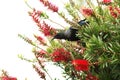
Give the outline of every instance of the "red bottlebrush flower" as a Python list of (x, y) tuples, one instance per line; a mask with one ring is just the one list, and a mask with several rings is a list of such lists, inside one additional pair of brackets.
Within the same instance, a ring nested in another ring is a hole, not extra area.
[(46, 80), (45, 75), (45, 73), (44, 72), (40, 70), (40, 68), (35, 65), (33, 65), (33, 67), (38, 74), (39, 74), (40, 78), (43, 78), (41, 79)]
[(73, 60), (72, 63), (75, 69), (75, 70), (80, 71), (88, 71), (89, 70), (88, 66), (89, 68), (89, 64), (87, 60), (83, 60), (77, 59), (75, 60)]
[(43, 54), (47, 54), (47, 52), (43, 50), (42, 51), (41, 49), (39, 53)]
[(48, 6), (49, 4), (48, 0), (40, 0), (40, 2), (42, 2), (44, 6)]
[(37, 40), (42, 41), (44, 39), (40, 36), (34, 35), (35, 38), (37, 38)]
[(17, 80), (17, 78), (13, 77), (4, 76), (0, 78), (2, 79), (0, 80)]
[(111, 16), (115, 18), (117, 18), (120, 14), (120, 8), (116, 7), (114, 7), (110, 6), (109, 8)]
[(120, 8), (116, 7), (115, 6), (115, 10), (116, 10), (119, 15), (120, 13)]
[(40, 22), (40, 15), (43, 13), (40, 11), (35, 10), (37, 9), (33, 9), (33, 12), (28, 12), (29, 14), (37, 24), (38, 23)]
[(83, 8), (82, 11), (83, 15), (89, 16), (93, 15), (93, 10), (90, 8)]
[(85, 80), (99, 80), (97, 77), (90, 74), (87, 75)]
[(47, 56), (47, 52), (45, 50), (41, 49), (42, 50), (33, 50), (33, 51), (35, 54), (36, 58), (41, 58), (42, 60), (45, 56), (46, 54)]
[(51, 3), (49, 3), (49, 9), (50, 9), (54, 12), (58, 12), (58, 7), (54, 5)]
[(34, 35), (34, 36), (40, 43), (41, 44), (46, 45), (46, 43), (44, 39), (40, 36)]
[(47, 36), (51, 36), (55, 34), (56, 34), (56, 30), (48, 25), (49, 24), (44, 23), (46, 22), (44, 20), (43, 23), (39, 23), (38, 25), (46, 37)]
[(45, 6), (49, 7), (47, 8), (53, 11), (54, 12), (58, 12), (58, 7), (47, 0), (40, 0), (40, 3), (41, 1), (44, 5)]
[(38, 56), (39, 57), (44, 57), (46, 53), (47, 54), (48, 53), (44, 50), (40, 50)]
[(112, 6), (109, 6), (109, 10), (112, 11), (114, 10)]
[(118, 16), (116, 12), (112, 11), (109, 13), (115, 18), (119, 17)]
[(102, 2), (105, 4), (111, 3), (111, 0), (103, 0)]
[(62, 62), (60, 61), (67, 62), (71, 60), (71, 58), (70, 53), (67, 51), (63, 49), (65, 48), (59, 48), (57, 49), (53, 52), (51, 56), (53, 61), (56, 62)]
[(42, 13), (44, 12), (38, 11), (34, 9), (33, 12), (29, 12), (29, 14), (33, 19), (39, 27), (41, 29), (39, 30), (43, 32), (45, 36), (50, 36), (55, 34), (56, 33), (55, 29), (51, 27), (46, 23), (45, 22), (45, 21), (42, 22), (40, 18), (41, 16), (46, 17), (40, 14), (44, 14)]

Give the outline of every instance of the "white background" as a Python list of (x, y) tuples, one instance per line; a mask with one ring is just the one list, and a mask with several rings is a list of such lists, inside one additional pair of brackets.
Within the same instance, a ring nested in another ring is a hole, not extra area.
[[(24, 0), (1, 0), (0, 3), (0, 70), (5, 69), (3, 70), (7, 70), (10, 76), (13, 76), (18, 78), (18, 80), (25, 80), (26, 77), (29, 80), (41, 80), (32, 67), (31, 63), (29, 63), (25, 61), (20, 60), (17, 56), (18, 54), (22, 54), (29, 59), (34, 58), (34, 56), (31, 52), (32, 48), (32, 46), (31, 46), (18, 37), (18, 33), (23, 34), (29, 37), (29, 38), (33, 38), (33, 33), (37, 33), (37, 27), (33, 21), (32, 20), (30, 16), (29, 17), (27, 12), (30, 10), (26, 5), (25, 6)], [(50, 74), (55, 77), (59, 78), (61, 80), (65, 80), (60, 77), (63, 75), (60, 75), (60, 69), (59, 69), (54, 66), (49, 65), (48, 67), (49, 67), (51, 73)], [(38, 8), (36, 9), (43, 9), (39, 3), (39, 0), (28, 0), (28, 2), (30, 1), (31, 6), (34, 6)], [(60, 2), (69, 1), (67, 0), (53, 0), (55, 1), (54, 3), (60, 7), (62, 7), (62, 6)], [(53, 14), (50, 15), (54, 17), (52, 19), (56, 21), (60, 22), (62, 21)], [(68, 26), (67, 24), (64, 26)], [(64, 24), (66, 23), (61, 23)]]
[[(0, 70), (5, 69), (3, 70), (7, 70), (9, 75), (12, 76), (19, 78), (17, 79), (20, 80), (25, 80), (26, 77), (29, 80), (40, 80), (39, 76), (36, 73), (32, 67), (31, 63), (29, 63), (25, 61), (20, 60), (17, 56), (18, 54), (22, 54), (26, 57), (32, 59), (30, 58), (34, 58), (34, 56), (31, 52), (32, 48), (32, 46), (31, 46), (18, 37), (18, 33), (23, 34), (31, 38), (33, 38), (33, 32), (34, 34), (37, 30), (36, 31), (36, 26), (34, 22), (32, 21), (31, 17), (29, 17), (27, 12), (30, 10), (26, 5), (25, 6), (24, 0), (1, 0), (0, 3)], [(55, 67), (54, 66), (50, 66), (52, 72), (54, 69), (54, 74), (51, 75), (59, 78), (60, 76), (59, 69), (55, 69)], [(39, 0), (33, 0), (35, 1), (30, 3), (35, 6), (40, 7), (40, 5), (37, 5)], [(29, 1), (31, 0), (27, 0)]]

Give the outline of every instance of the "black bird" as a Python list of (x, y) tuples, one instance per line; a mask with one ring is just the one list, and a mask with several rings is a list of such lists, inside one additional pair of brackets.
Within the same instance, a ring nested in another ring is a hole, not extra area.
[(89, 24), (89, 21), (85, 21), (87, 20), (85, 19), (81, 20), (77, 23), (81, 26)]
[(60, 32), (55, 35), (52, 40), (55, 39), (64, 39), (70, 41), (76, 41), (80, 40), (79, 37), (76, 36), (76, 35), (78, 31), (79, 30), (72, 27), (69, 28), (69, 29), (64, 32)]
[[(76, 41), (80, 40), (80, 38), (76, 36), (76, 35), (78, 31), (79, 30), (72, 27), (69, 28), (69, 29), (64, 32), (60, 32), (55, 35), (52, 40), (57, 39), (64, 39), (70, 41)], [(90, 21), (86, 21), (86, 19), (82, 19), (84, 20), (81, 20), (77, 23), (81, 26), (84, 26), (90, 23), (88, 22)]]

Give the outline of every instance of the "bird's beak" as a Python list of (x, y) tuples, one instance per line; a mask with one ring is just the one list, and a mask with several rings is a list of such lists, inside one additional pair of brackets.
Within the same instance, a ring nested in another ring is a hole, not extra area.
[(52, 38), (50, 41), (50, 42), (54, 40), (56, 38)]

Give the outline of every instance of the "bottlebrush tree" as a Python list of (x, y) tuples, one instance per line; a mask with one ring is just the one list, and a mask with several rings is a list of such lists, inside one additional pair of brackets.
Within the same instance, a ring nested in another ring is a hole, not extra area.
[(1, 70), (2, 74), (0, 76), (0, 80), (17, 80), (17, 78), (15, 77), (9, 76), (7, 72), (3, 70)]
[[(78, 0), (67, 0), (69, 1), (63, 5), (68, 13), (67, 15), (60, 11), (60, 8), (56, 6), (58, 5), (52, 3), (52, 1), (48, 0), (39, 0), (39, 2), (43, 4), (48, 10), (48, 11), (52, 11), (53, 16), (55, 13), (67, 23), (70, 25), (68, 29), (61, 24), (59, 24), (59, 20), (55, 22), (51, 20), (49, 15), (45, 11), (37, 10), (36, 8), (32, 8), (28, 3), (26, 0), (25, 2), (32, 10), (28, 12), (30, 14), (29, 15), (36, 24), (38, 26), (38, 30), (44, 34), (44, 37), (40, 35), (33, 35), (36, 39), (38, 42), (34, 41), (27, 37), (20, 34), (18, 36), (20, 37), (30, 44), (33, 45), (33, 52), (35, 56), (36, 60), (35, 63), (37, 62), (40, 66), (36, 66), (33, 62), (33, 67), (39, 75), (43, 80), (46, 80), (46, 74), (51, 78), (49, 79), (54, 80), (58, 79), (53, 79), (47, 71), (44, 64), (46, 62), (52, 62), (63, 70), (63, 73), (66, 80), (115, 80), (119, 80), (120, 78), (120, 0), (94, 0), (97, 2), (93, 4), (92, 0), (84, 0), (86, 1)], [(51, 26), (46, 20), (47, 20), (64, 28), (64, 30), (58, 29), (54, 27)], [(28, 61), (32, 61), (20, 56), (19, 57), (21, 58)], [(68, 15), (73, 18), (71, 20), (65, 16), (69, 16)], [(46, 47), (44, 50), (41, 46), (41, 45)], [(48, 40), (44, 39), (45, 36)], [(85, 5), (86, 3), (86, 7), (82, 7)]]

